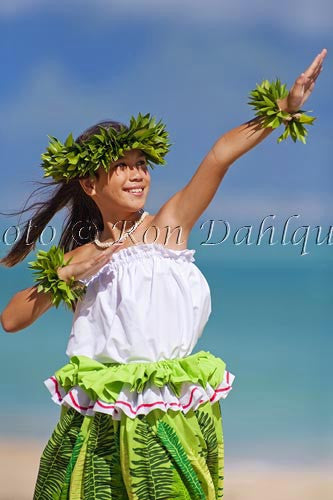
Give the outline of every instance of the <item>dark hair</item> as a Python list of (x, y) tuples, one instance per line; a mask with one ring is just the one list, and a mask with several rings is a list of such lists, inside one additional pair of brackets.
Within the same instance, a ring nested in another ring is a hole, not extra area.
[[(69, 212), (63, 223), (60, 239), (58, 246), (62, 247), (65, 253), (94, 239), (96, 229), (100, 231), (104, 230), (102, 215), (96, 203), (85, 193), (80, 184), (77, 177), (68, 181), (34, 181), (41, 186), (35, 189), (28, 198), (22, 210), (6, 213), (0, 212), (0, 214), (9, 216), (20, 215), (34, 208), (36, 210), (30, 220), (30, 224), (26, 224), (22, 235), (6, 256), (0, 259), (0, 264), (11, 267), (23, 260), (36, 246), (36, 242), (46, 226), (56, 213), (67, 206)], [(121, 122), (106, 120), (97, 123), (87, 129), (75, 140), (83, 144), (91, 135), (99, 132), (100, 126), (107, 129), (111, 127), (119, 131), (122, 126), (128, 127)], [(45, 201), (36, 202), (25, 208), (30, 198), (36, 193), (40, 199), (40, 192), (55, 187)], [(88, 229), (88, 237), (81, 236), (81, 232), (76, 233), (79, 223), (81, 228)], [(98, 172), (93, 173), (98, 178)]]

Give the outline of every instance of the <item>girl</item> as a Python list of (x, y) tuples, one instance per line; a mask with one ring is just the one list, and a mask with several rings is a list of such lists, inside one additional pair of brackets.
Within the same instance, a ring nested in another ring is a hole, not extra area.
[[(1, 263), (12, 267), (28, 254), (46, 225), (59, 210), (66, 206), (70, 208), (70, 216), (61, 236), (59, 247), (53, 247), (47, 252), (40, 251), (36, 261), (29, 263), (38, 275), (37, 284), (15, 294), (1, 314), (1, 323), (6, 332), (16, 332), (30, 325), (51, 307), (62, 302), (73, 309), (74, 316), (66, 353), (71, 360), (45, 382), (55, 402), (62, 406), (60, 419), (42, 454), (33, 500), (70, 499), (223, 499), (224, 469), (224, 454), (221, 411), (218, 401), (230, 392), (235, 376), (226, 369), (225, 362), (208, 351), (192, 352), (207, 322), (211, 311), (210, 292), (206, 280), (194, 263), (194, 251), (186, 248), (191, 229), (212, 199), (229, 167), (242, 155), (258, 144), (283, 122), (286, 127), (280, 141), (288, 136), (305, 141), (303, 124), (313, 122), (300, 109), (312, 92), (327, 52), (325, 48), (297, 79), (287, 95), (279, 85), (264, 83), (251, 94), (258, 116), (221, 136), (212, 147), (187, 185), (175, 194), (153, 215), (144, 211), (151, 180), (148, 166), (152, 163), (162, 163), (169, 146), (163, 125), (150, 119), (149, 115), (132, 118), (129, 127), (113, 121), (99, 123), (87, 130), (74, 141), (70, 135), (63, 145), (53, 137), (47, 152), (42, 156), (45, 175), (54, 177), (55, 191), (48, 201), (39, 203), (31, 225)], [(154, 243), (146, 243), (152, 234)]]

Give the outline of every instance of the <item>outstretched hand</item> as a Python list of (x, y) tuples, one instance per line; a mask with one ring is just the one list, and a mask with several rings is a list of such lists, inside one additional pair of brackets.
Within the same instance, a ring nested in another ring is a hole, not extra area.
[(315, 82), (323, 68), (323, 62), (328, 50), (325, 47), (314, 59), (307, 69), (297, 78), (291, 88), (287, 97), (279, 101), (279, 106), (281, 110), (291, 113), (293, 113), (300, 110), (311, 94), (315, 86)]
[[(119, 248), (119, 244), (115, 244), (115, 245), (108, 247), (104, 250), (99, 255), (95, 255), (87, 259), (82, 260), (69, 263), (65, 266), (61, 267), (57, 269), (57, 273), (59, 278), (67, 282), (72, 276), (77, 280), (88, 278), (95, 273), (103, 266), (109, 261), (113, 253)], [(65, 261), (67, 256), (69, 254), (65, 254)]]

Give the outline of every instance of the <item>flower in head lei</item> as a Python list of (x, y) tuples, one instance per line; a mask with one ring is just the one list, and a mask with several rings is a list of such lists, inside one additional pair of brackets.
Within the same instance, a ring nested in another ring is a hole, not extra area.
[(160, 120), (157, 124), (154, 118), (149, 113), (143, 116), (140, 112), (137, 117), (131, 116), (129, 127), (121, 125), (119, 132), (111, 126), (107, 129), (102, 126), (99, 127), (100, 132), (92, 135), (83, 142), (75, 141), (71, 132), (63, 143), (53, 136), (48, 136), (50, 141), (46, 152), (41, 155), (42, 161), (41, 166), (44, 170), (44, 177), (51, 177), (56, 181), (67, 181), (71, 179), (91, 175), (102, 165), (107, 173), (111, 162), (116, 161), (127, 151), (133, 149), (141, 149), (147, 157), (147, 163), (153, 168), (152, 163), (159, 164), (165, 164), (164, 156), (168, 153), (171, 145), (168, 141), (169, 133), (165, 130), (165, 126)]

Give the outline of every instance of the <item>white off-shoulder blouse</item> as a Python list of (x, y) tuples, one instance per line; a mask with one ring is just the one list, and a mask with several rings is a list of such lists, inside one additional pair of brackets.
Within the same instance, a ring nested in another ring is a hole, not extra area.
[(139, 244), (118, 250), (96, 274), (82, 281), (87, 285), (87, 292), (83, 299), (79, 301), (74, 315), (66, 354), (70, 357), (77, 355), (84, 355), (103, 363), (108, 362), (130, 363), (135, 362), (149, 362), (184, 357), (191, 353), (203, 331), (211, 312), (211, 298), (209, 286), (203, 274), (194, 263), (194, 249), (176, 250), (170, 249), (161, 244)]

